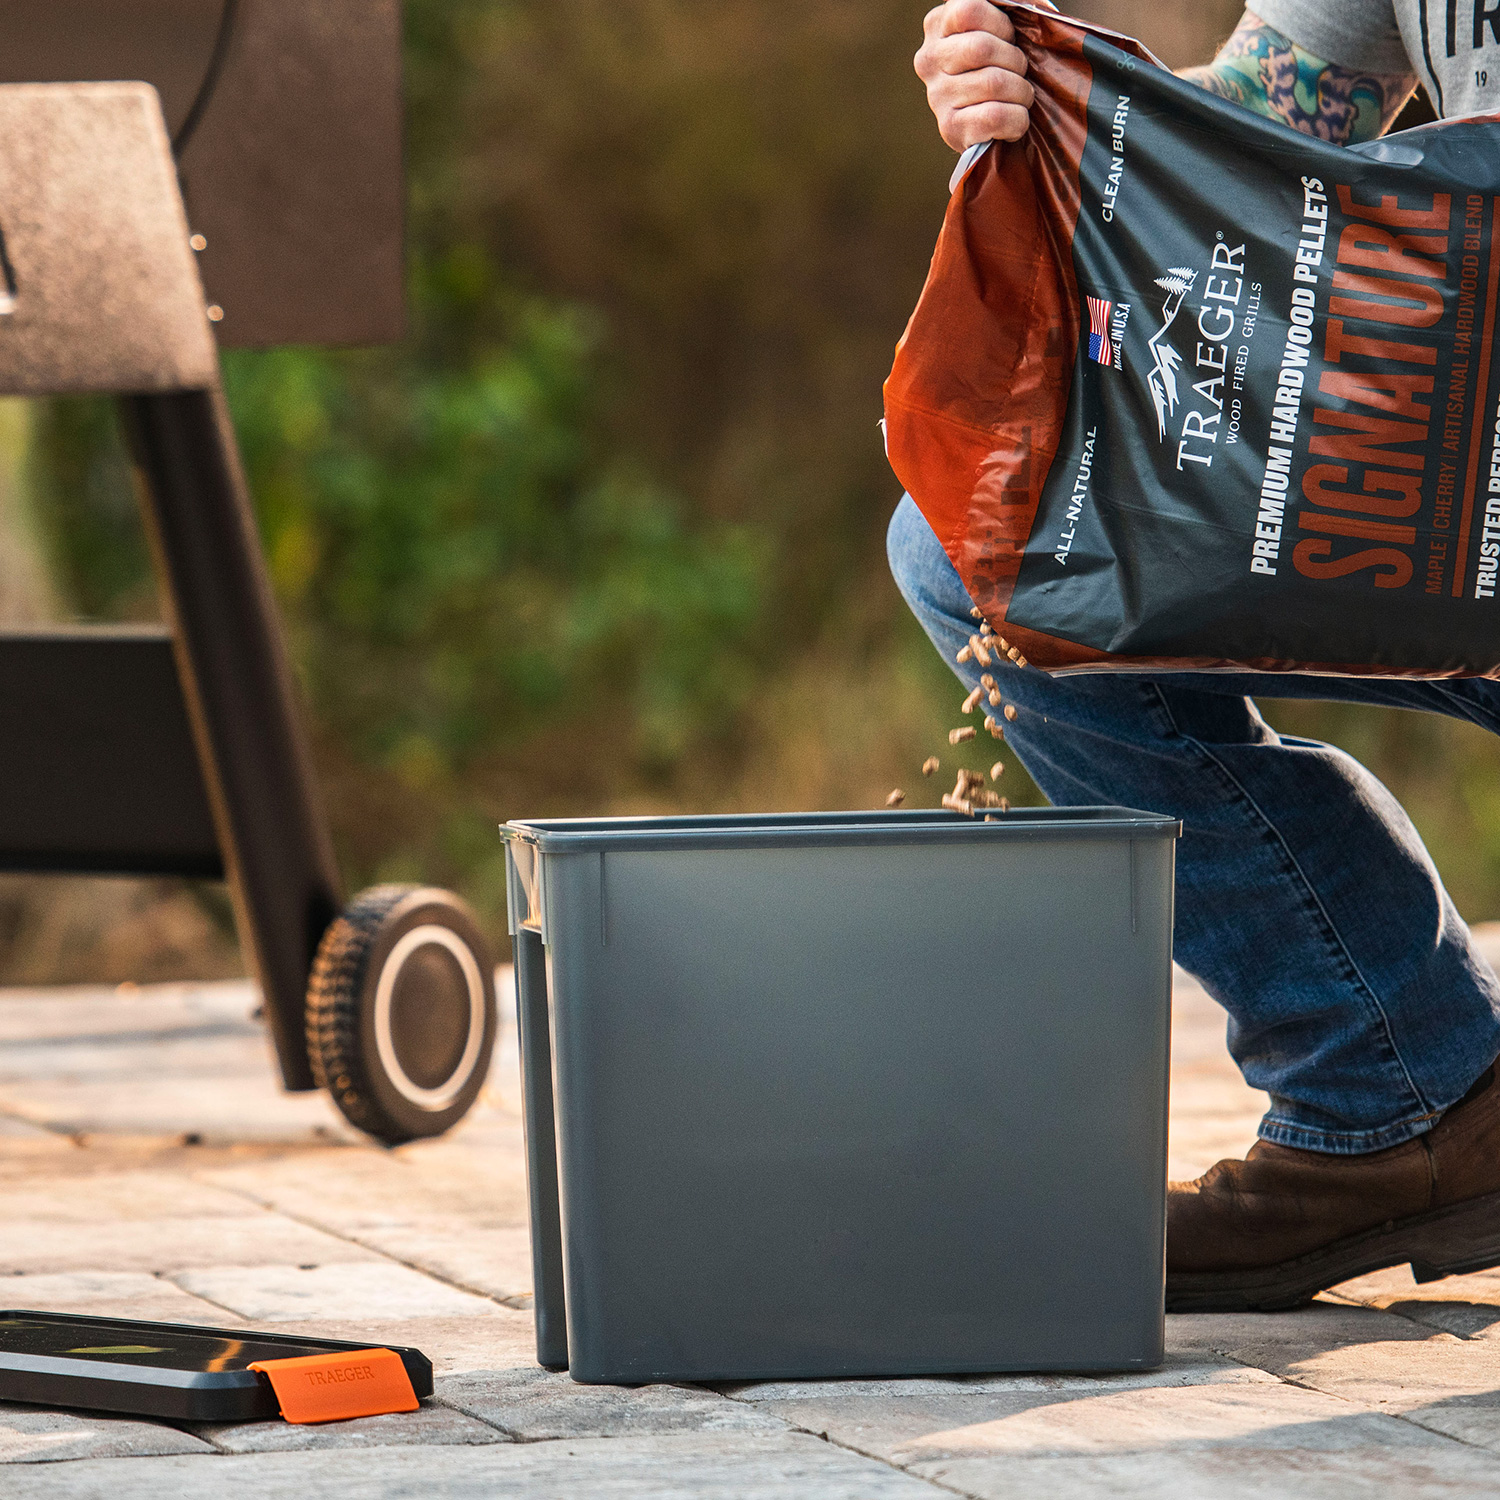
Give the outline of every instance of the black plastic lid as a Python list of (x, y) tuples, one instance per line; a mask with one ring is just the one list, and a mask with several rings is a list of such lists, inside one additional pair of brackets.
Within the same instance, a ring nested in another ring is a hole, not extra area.
[(277, 1418), (280, 1408), (267, 1378), (247, 1368), (251, 1362), (385, 1347), (400, 1356), (418, 1398), (432, 1394), (432, 1363), (418, 1350), (371, 1342), (361, 1344), (284, 1334), (18, 1310), (0, 1311), (0, 1399), (193, 1421), (242, 1421)]

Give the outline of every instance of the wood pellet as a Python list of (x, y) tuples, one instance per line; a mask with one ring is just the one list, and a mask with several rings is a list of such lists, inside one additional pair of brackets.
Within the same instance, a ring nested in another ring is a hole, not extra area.
[(984, 780), (982, 774), (971, 772), (965, 769), (960, 769), (952, 794), (956, 797), (971, 799), (983, 788)]
[[(982, 811), (985, 821), (996, 821), (994, 809), (1002, 815), (1010, 811), (1010, 799), (998, 795), (986, 782), (986, 773), (960, 766), (952, 790), (941, 794), (941, 807), (973, 818)], [(1025, 656), (986, 621), (977, 605), (970, 610), (971, 617), (978, 622), (978, 630), (956, 651), (955, 662), (961, 666), (972, 662), (989, 669), (1000, 654), (1019, 668), (1027, 665)], [(997, 742), (1006, 739), (1002, 720), (1014, 723), (1018, 718), (1018, 708), (1004, 701), (999, 680), (988, 669), (979, 674), (978, 684), (962, 699), (962, 713), (972, 715), (983, 705), (997, 712), (984, 714), (983, 727)], [(969, 724), (950, 729), (948, 743), (956, 747), (977, 738), (977, 730)], [(921, 774), (927, 779), (942, 768), (938, 756), (928, 756), (921, 764)], [(902, 806), (907, 798), (903, 789), (895, 788), (886, 797), (886, 806), (893, 809)], [(1005, 771), (1005, 763), (996, 759), (989, 768), (988, 781), (997, 783)]]
[(985, 785), (985, 772), (960, 767), (957, 772), (955, 784), (952, 790), (942, 795), (942, 806), (961, 813), (966, 816), (974, 816), (976, 809), (1001, 807), (1003, 800)]

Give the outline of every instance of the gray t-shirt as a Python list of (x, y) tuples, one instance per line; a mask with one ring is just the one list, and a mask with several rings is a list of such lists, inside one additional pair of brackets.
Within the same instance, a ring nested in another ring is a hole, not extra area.
[(1249, 0), (1248, 10), (1314, 55), (1350, 68), (1386, 73), (1414, 72), (1425, 85), (1437, 112), (1445, 117), (1500, 111), (1500, 0)]

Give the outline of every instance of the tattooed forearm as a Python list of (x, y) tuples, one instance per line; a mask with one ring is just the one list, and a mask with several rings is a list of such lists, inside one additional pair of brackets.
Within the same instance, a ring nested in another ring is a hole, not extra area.
[(1365, 73), (1321, 60), (1298, 46), (1247, 10), (1238, 26), (1210, 65), (1181, 71), (1181, 76), (1217, 94), (1323, 140), (1344, 144), (1375, 138), (1387, 129), (1415, 88), (1415, 75)]

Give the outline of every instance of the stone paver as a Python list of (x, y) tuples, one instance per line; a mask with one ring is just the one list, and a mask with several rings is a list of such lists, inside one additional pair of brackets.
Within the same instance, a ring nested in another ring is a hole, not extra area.
[(1266, 1377), (1235, 1361), (1191, 1347), (1174, 1348), (1170, 1340), (1163, 1366), (1155, 1370), (1093, 1375), (1016, 1374), (976, 1375), (840, 1380), (789, 1380), (718, 1384), (714, 1387), (737, 1400), (755, 1403), (812, 1400), (842, 1400), (878, 1396), (887, 1398), (942, 1397), (957, 1394), (1036, 1392), (1044, 1396), (1060, 1390), (1082, 1393), (1195, 1385), (1222, 1379), (1258, 1380)]
[(634, 1388), (578, 1384), (565, 1376), (533, 1368), (500, 1372), (488, 1371), (447, 1377), (436, 1381), (436, 1397), (518, 1438), (529, 1441), (688, 1432), (784, 1431), (786, 1425), (762, 1407), (734, 1402), (710, 1391), (669, 1385), (652, 1385)]
[[(1500, 1271), (1416, 1287), (1405, 1270), (1354, 1281), (1297, 1314), (1169, 1317), (1167, 1364), (1159, 1371), (1082, 1377), (1015, 1375), (627, 1388), (584, 1386), (535, 1366), (514, 1028), (505, 1029), (493, 1080), (470, 1119), (448, 1138), (385, 1151), (356, 1140), (317, 1097), (279, 1095), (246, 985), (199, 985), (124, 992), (0, 992), (0, 1304), (227, 1325), (423, 1349), (434, 1362), (437, 1393), (419, 1412), (307, 1428), (272, 1422), (193, 1428), (0, 1406), (4, 1495), (125, 1499), (196, 1493), (263, 1499), (335, 1490), (340, 1496), (702, 1497), (706, 1500), (881, 1500), (925, 1496), (1274, 1500), (1483, 1496), (1500, 1493)], [(1223, 1013), (1182, 974), (1175, 989), (1171, 1172), (1185, 1177), (1249, 1146), (1265, 1099), (1244, 1085), (1224, 1051)]]
[(79, 1315), (191, 1323), (222, 1327), (232, 1321), (223, 1309), (188, 1294), (170, 1281), (142, 1272), (86, 1271), (0, 1276), (0, 1304), (9, 1309), (42, 1310)]
[(393, 1151), (309, 1150), (233, 1163), (205, 1163), (200, 1179), (262, 1206), (346, 1235), (455, 1219), (477, 1219), (519, 1227), (526, 1222), (523, 1146), (519, 1118), (493, 1118), (499, 1111), (483, 1106), (477, 1118), (466, 1120), (451, 1139), (413, 1143)]
[(192, 1133), (205, 1142), (340, 1140), (355, 1142), (358, 1137), (322, 1093), (284, 1094), (277, 1085), (263, 1026), (251, 1017), (260, 1000), (249, 981), (232, 981), (190, 985), (122, 986), (112, 989), (70, 987), (13, 993), (17, 1002), (0, 1006), (0, 1112), (70, 1135), (169, 1136)]
[(436, 1375), (535, 1368), (535, 1335), (531, 1314), (499, 1305), (488, 1316), (405, 1319), (385, 1319), (369, 1316), (347, 1321), (322, 1317), (298, 1323), (276, 1323), (277, 1333), (306, 1335), (369, 1345), (417, 1347), (431, 1360)]
[(1454, 1443), (1433, 1442), (1416, 1450), (1408, 1445), (1329, 1450), (1227, 1445), (1213, 1450), (1122, 1452), (1110, 1456), (968, 1459), (919, 1466), (916, 1472), (974, 1500), (1211, 1500), (1489, 1500), (1500, 1485), (1500, 1468), (1488, 1457)]
[(1245, 1473), (1275, 1466), (1267, 1455), (1340, 1455), (1346, 1469), (1354, 1454), (1392, 1464), (1430, 1462), (1427, 1450), (1444, 1447), (1436, 1435), (1359, 1404), (1283, 1381), (1270, 1373), (1210, 1355), (1187, 1355), (1171, 1360), (1164, 1370), (1117, 1377), (998, 1377), (958, 1381), (782, 1383), (768, 1389), (745, 1388), (740, 1396), (814, 1434), (973, 1494), (1021, 1494), (1015, 1467), (1021, 1461), (1036, 1494), (1141, 1492), (1168, 1473), (1176, 1473), (1182, 1494), (1202, 1494), (1226, 1453), (1243, 1454)]
[(11, 1163), (20, 1158), (43, 1154), (54, 1156), (70, 1155), (78, 1144), (70, 1137), (14, 1116), (0, 1116), (0, 1150)]
[(0, 1273), (90, 1268), (99, 1266), (102, 1256), (97, 1224), (109, 1224), (107, 1262), (113, 1268), (168, 1273), (215, 1262), (244, 1263), (259, 1257), (296, 1265), (378, 1258), (356, 1243), (334, 1237), (281, 1216), (263, 1213), (217, 1218), (110, 1219), (103, 1210), (93, 1226), (75, 1219), (52, 1220), (0, 1217)]
[(183, 1290), (220, 1306), (253, 1324), (304, 1321), (312, 1316), (341, 1320), (487, 1317), (499, 1313), (495, 1303), (437, 1281), (407, 1267), (390, 1262), (340, 1261), (322, 1265), (227, 1265), (182, 1271), (172, 1278)]
[(1273, 1315), (1246, 1313), (1169, 1315), (1166, 1321), (1168, 1350), (1179, 1355), (1217, 1354), (1260, 1368), (1287, 1367), (1310, 1351), (1330, 1351), (1348, 1347), (1370, 1349), (1389, 1344), (1411, 1345), (1439, 1336), (1435, 1330), (1379, 1310), (1320, 1299), (1307, 1307)]
[(416, 1411), (310, 1425), (296, 1425), (281, 1421), (233, 1424), (195, 1424), (190, 1430), (197, 1436), (225, 1453), (258, 1453), (403, 1446), (475, 1445), (508, 1441), (506, 1435), (494, 1427), (442, 1404), (428, 1403)]
[(349, 1239), (485, 1296), (517, 1305), (528, 1305), (533, 1291), (529, 1227), (524, 1224), (505, 1223), (486, 1218), (436, 1215), (416, 1222), (352, 1227), (345, 1231)]
[(5, 1183), (5, 1221), (55, 1221), (79, 1228), (103, 1222), (116, 1223), (177, 1218), (190, 1221), (242, 1217), (255, 1209), (241, 1197), (194, 1179), (188, 1159), (181, 1158), (177, 1170), (137, 1166), (129, 1156), (116, 1161), (84, 1151), (70, 1154), (65, 1171), (50, 1163), (45, 1170), (10, 1176)]
[[(70, 1413), (13, 1404), (0, 1406), (0, 1464), (8, 1465), (53, 1463), (65, 1461), (213, 1452), (210, 1444), (197, 1437), (164, 1424), (99, 1415)], [(16, 1479), (14, 1471), (7, 1468), (0, 1477), (0, 1492), (10, 1497), (23, 1492), (25, 1481)]]
[(1415, 1283), (1407, 1266), (1386, 1270), (1342, 1284), (1336, 1291), (1337, 1296), (1363, 1305), (1385, 1309), (1428, 1326), (1466, 1338), (1500, 1338), (1500, 1271), (1489, 1271), (1423, 1284)]
[(746, 1434), (692, 1434), (415, 1450), (408, 1448), (367, 1450), (358, 1455), (326, 1450), (238, 1457), (144, 1459), (113, 1465), (82, 1463), (40, 1468), (7, 1492), (11, 1500), (157, 1500), (166, 1495), (213, 1495), (218, 1500), (306, 1500), (309, 1494), (337, 1494), (340, 1500), (412, 1500), (438, 1495), (450, 1500), (575, 1500), (847, 1500), (937, 1500), (944, 1491), (921, 1480), (799, 1433), (773, 1436)]

